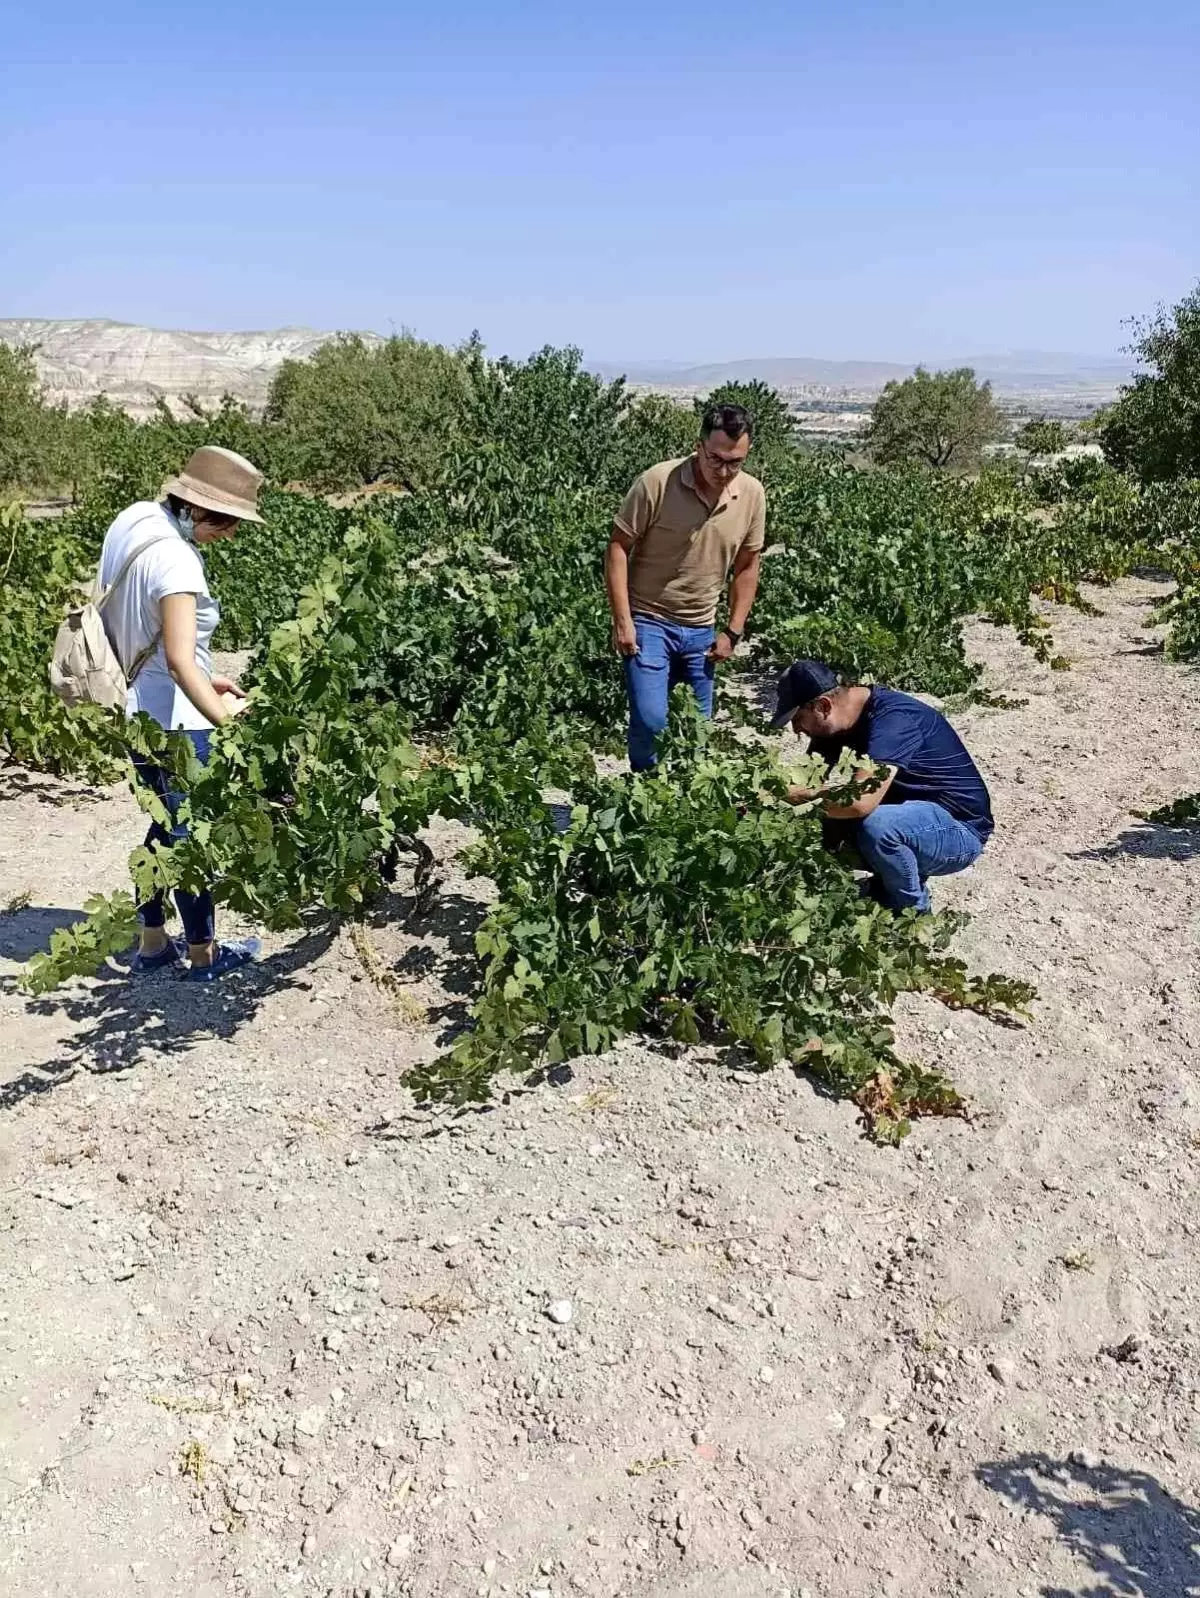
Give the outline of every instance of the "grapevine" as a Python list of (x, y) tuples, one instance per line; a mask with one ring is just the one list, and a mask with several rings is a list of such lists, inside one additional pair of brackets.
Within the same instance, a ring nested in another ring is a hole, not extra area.
[(1132, 812), (1137, 818), (1153, 824), (1172, 826), (1189, 826), (1200, 822), (1200, 794), (1190, 794), (1148, 812), (1138, 811)]
[[(487, 1093), (494, 1076), (605, 1050), (627, 1031), (657, 1028), (686, 1043), (711, 1038), (744, 1048), (763, 1066), (788, 1058), (799, 1061), (831, 1090), (856, 1100), (876, 1137), (899, 1138), (913, 1114), (960, 1114), (963, 1103), (947, 1081), (902, 1061), (894, 1052), (886, 1010), (901, 990), (931, 989), (988, 1010), (1020, 1011), (1033, 993), (1026, 985), (994, 978), (978, 984), (942, 953), (957, 923), (950, 918), (899, 917), (861, 898), (852, 875), (823, 848), (815, 806), (798, 813), (784, 798), (790, 778), (767, 754), (751, 755), (726, 742), (699, 718), (686, 694), (676, 694), (663, 762), (655, 774), (580, 784), (565, 834), (544, 814), (523, 830), (492, 835), (474, 854), (471, 867), (495, 879), (501, 897), (476, 936), (486, 975), (471, 1029), (453, 1049), (414, 1079), (419, 1094), (458, 1103)], [(848, 771), (841, 774), (846, 799), (853, 793)]]
[[(779, 802), (783, 775), (760, 739), (735, 740), (676, 706), (664, 759), (654, 776), (598, 776), (595, 754), (621, 750), (625, 705), (602, 594), (601, 563), (616, 498), (636, 471), (682, 443), (693, 424), (662, 402), (639, 401), (582, 373), (576, 357), (547, 350), (528, 363), (502, 363), (480, 382), (481, 416), (420, 490), (372, 497), (369, 516), (281, 490), (263, 497), (267, 524), (209, 552), (209, 577), (224, 614), (219, 644), (249, 648), (250, 714), (218, 730), (207, 766), (148, 722), (63, 711), (41, 677), (63, 598), (91, 568), (120, 493), (143, 494), (162, 461), (125, 435), (123, 473), (97, 482), (74, 514), (51, 526), (6, 513), (0, 539), (7, 597), (0, 628), (0, 743), (9, 760), (99, 779), (119, 769), (127, 744), (173, 770), (191, 835), (172, 847), (133, 851), (130, 888), (101, 894), (28, 965), (26, 984), (41, 992), (90, 971), (133, 939), (135, 902), (158, 887), (212, 885), (217, 902), (276, 931), (319, 917), (358, 917), (378, 898), (432, 816), (469, 820), (480, 836), (471, 864), (494, 879), (499, 897), (478, 934), (482, 988), (470, 1028), (412, 1083), (424, 1097), (459, 1102), (489, 1093), (498, 1077), (607, 1047), (630, 1030), (706, 1039), (767, 1064), (789, 1058), (856, 1103), (877, 1137), (899, 1136), (913, 1115), (964, 1112), (953, 1084), (896, 1055), (888, 1015), (897, 993), (916, 990), (1002, 1019), (1022, 1015), (1031, 990), (1000, 975), (976, 978), (949, 952), (957, 918), (892, 917), (859, 897), (854, 877), (821, 848), (817, 817)], [(986, 699), (962, 640), (971, 615), (1008, 625), (1049, 665), (1062, 665), (1037, 597), (1083, 605), (1080, 582), (1112, 579), (1155, 550), (1180, 576), (1177, 647), (1188, 639), (1195, 497), (1137, 488), (1104, 466), (1028, 478), (997, 467), (970, 482), (863, 469), (776, 446), (760, 454), (769, 502), (768, 546), (746, 663), (767, 672), (806, 652), (910, 690)], [(572, 820), (560, 833), (542, 796), (550, 784), (572, 795)], [(755, 720), (724, 694), (726, 718)]]

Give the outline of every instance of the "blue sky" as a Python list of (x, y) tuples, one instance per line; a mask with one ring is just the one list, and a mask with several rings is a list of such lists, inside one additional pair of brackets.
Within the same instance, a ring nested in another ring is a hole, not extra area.
[(546, 342), (579, 344), (592, 359), (714, 360), (776, 355), (928, 360), (1025, 348), (1112, 354), (1127, 340), (1126, 318), (1182, 296), (1200, 277), (1200, 13), (1195, 0), (1005, 0), (842, 0), (837, 4), (647, 0), (635, 7), (455, 0), (436, 5), (208, 0), (204, 7), (70, 1), (9, 11), (0, 122), (0, 184), (7, 249), (0, 251), (0, 316), (103, 316), (170, 327), (402, 327), (451, 343), (478, 327), (491, 350), (522, 355)]

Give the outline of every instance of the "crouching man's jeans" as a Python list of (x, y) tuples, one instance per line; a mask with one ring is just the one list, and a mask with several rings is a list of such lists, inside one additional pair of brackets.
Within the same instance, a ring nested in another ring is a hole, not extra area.
[(639, 653), (624, 662), (630, 709), (628, 751), (631, 768), (635, 771), (647, 770), (655, 764), (655, 739), (667, 726), (670, 690), (678, 683), (688, 683), (692, 688), (702, 713), (711, 718), (714, 698), (714, 663), (706, 658), (716, 636), (713, 627), (691, 627), (654, 617), (639, 615), (634, 616)]
[(984, 848), (978, 836), (939, 804), (923, 801), (907, 801), (893, 804), (882, 803), (853, 827), (853, 841), (865, 865), (874, 875), (878, 899), (895, 910), (910, 908), (926, 913), (931, 907), (926, 881), (929, 877), (954, 874), (973, 864)]

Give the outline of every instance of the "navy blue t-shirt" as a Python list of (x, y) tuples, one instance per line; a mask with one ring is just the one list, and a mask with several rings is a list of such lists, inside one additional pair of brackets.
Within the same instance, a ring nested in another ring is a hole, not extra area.
[(920, 800), (939, 804), (986, 843), (994, 828), (988, 791), (979, 772), (957, 733), (939, 712), (910, 695), (875, 685), (858, 721), (844, 733), (811, 741), (811, 750), (833, 765), (846, 747), (876, 762), (896, 767), (896, 775), (883, 798), (883, 804)]

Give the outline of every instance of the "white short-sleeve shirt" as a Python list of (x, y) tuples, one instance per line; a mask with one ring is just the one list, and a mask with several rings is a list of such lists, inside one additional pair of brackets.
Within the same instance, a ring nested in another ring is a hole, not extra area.
[[(161, 629), (161, 600), (173, 594), (191, 593), (196, 597), (196, 665), (211, 677), (211, 639), (219, 619), (219, 609), (208, 589), (203, 563), (197, 548), (184, 537), (178, 523), (164, 503), (140, 502), (123, 511), (109, 527), (103, 543), (99, 572), (101, 591), (110, 585), (130, 553), (154, 538), (155, 542), (136, 558), (102, 612), (106, 631), (126, 672)], [(207, 730), (211, 725), (170, 677), (161, 637), (155, 650), (138, 673), (127, 697), (127, 716), (143, 711), (167, 729)]]

